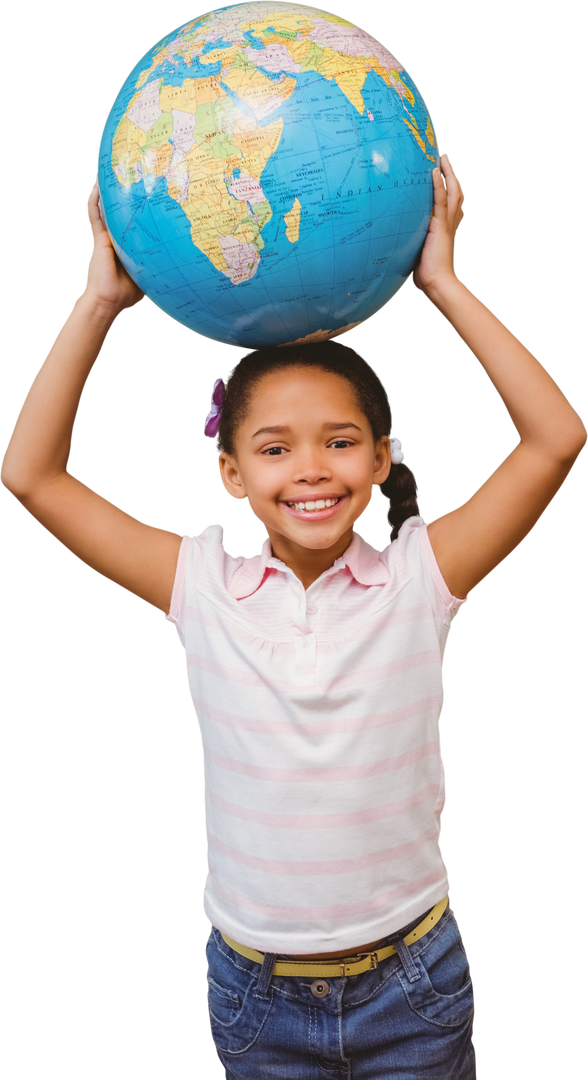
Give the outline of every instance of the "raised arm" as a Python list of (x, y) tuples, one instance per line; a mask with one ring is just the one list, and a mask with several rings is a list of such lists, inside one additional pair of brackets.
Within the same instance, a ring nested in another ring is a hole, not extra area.
[(88, 201), (89, 216), (95, 240), (86, 290), (76, 304), (32, 386), (19, 417), (2, 466), (2, 482), (45, 527), (87, 564), (162, 610), (168, 612), (181, 537), (172, 533), (153, 528), (133, 519), (66, 472), (73, 426), (83, 387), (113, 321), (120, 311), (137, 303), (143, 295), (118, 261), (100, 217), (97, 184)]
[(438, 310), (482, 370), (504, 408), (518, 440), (471, 494), (454, 508), (432, 519), (427, 533), (445, 582), (453, 596), (464, 597), (471, 593), (509, 559), (531, 535), (561, 491), (588, 444), (588, 426), (569, 396), (547, 367), (493, 309), (456, 272), (456, 236), (465, 218), (466, 191), (451, 163), (443, 156), (443, 176), (435, 175), (435, 206), (420, 264), (413, 276), (414, 287)]

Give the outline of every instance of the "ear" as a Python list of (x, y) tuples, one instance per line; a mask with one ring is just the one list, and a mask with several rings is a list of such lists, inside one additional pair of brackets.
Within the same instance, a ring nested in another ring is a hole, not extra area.
[(374, 452), (374, 464), (373, 485), (384, 483), (389, 474), (391, 466), (391, 457), (390, 440), (388, 436), (383, 436), (375, 443)]
[(246, 494), (239, 472), (237, 461), (223, 450), (222, 453), (216, 455), (216, 470), (218, 477), (218, 481), (228, 499), (232, 499), (238, 502), (245, 502)]

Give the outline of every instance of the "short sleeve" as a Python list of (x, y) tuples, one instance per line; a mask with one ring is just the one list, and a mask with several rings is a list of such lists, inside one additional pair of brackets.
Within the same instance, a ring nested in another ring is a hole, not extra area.
[(204, 530), (199, 536), (193, 537), (184, 536), (179, 549), (169, 613), (164, 617), (176, 625), (180, 638), (184, 644), (185, 616), (186, 608), (194, 594), (194, 589), (206, 574), (205, 566), (211, 571), (214, 579), (218, 582), (223, 580), (225, 573), (230, 575), (234, 563), (240, 562), (227, 556), (223, 547), (223, 531), (221, 526), (213, 525)]
[(426, 525), (422, 518), (414, 516), (408, 519), (401, 526), (397, 539), (394, 543), (398, 545), (408, 563), (414, 577), (418, 580), (434, 611), (441, 621), (449, 625), (460, 607), (465, 603), (465, 599), (456, 598), (450, 592), (441, 573), (430, 542)]

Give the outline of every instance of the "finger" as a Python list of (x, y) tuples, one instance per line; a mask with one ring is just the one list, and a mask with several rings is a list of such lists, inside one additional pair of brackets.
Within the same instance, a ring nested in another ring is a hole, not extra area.
[(445, 177), (451, 176), (457, 184), (457, 179), (454, 171), (450, 161), (447, 154), (443, 154), (440, 158), (440, 166), (443, 173)]
[(447, 193), (453, 207), (458, 204), (464, 207), (466, 204), (467, 196), (465, 187), (457, 172), (456, 168), (448, 154), (442, 153), (445, 160), (445, 167), (444, 176)]
[(460, 197), (467, 198), (464, 182), (457, 171), (455, 166), (451, 158), (451, 154), (444, 150), (443, 151), (442, 156), (445, 160), (447, 165), (447, 169), (445, 176), (453, 175), (459, 189)]
[(104, 227), (101, 209), (99, 205), (99, 191), (96, 179), (85, 198), (85, 216), (91, 231), (101, 231)]
[(433, 185), (433, 195), (435, 195), (435, 201), (446, 208), (447, 200), (446, 175), (444, 171), (443, 161), (435, 169), (434, 167), (432, 173)]
[(91, 191), (89, 196), (88, 203), (89, 207), (97, 204), (99, 199), (99, 190), (98, 181), (96, 180)]

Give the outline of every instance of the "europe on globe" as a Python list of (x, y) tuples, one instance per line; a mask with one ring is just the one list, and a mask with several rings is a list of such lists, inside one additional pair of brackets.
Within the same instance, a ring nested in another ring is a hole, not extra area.
[(431, 172), (439, 160), (434, 129), (422, 97), (405, 69), (382, 44), (347, 20), (313, 7), (265, 0), (221, 8), (193, 20), (166, 36), (137, 64), (125, 82), (107, 120), (100, 149), (99, 184), (103, 216), (119, 258), (139, 287), (164, 311), (193, 330), (220, 341), (250, 348), (320, 340), (339, 335), (372, 315), (395, 294), (414, 268), (426, 235), (433, 202)]

